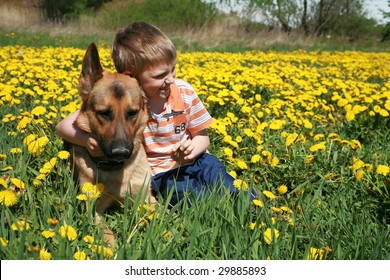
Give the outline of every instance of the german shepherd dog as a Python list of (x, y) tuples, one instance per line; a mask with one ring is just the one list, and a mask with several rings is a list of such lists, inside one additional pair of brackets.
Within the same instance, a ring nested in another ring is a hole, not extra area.
[[(105, 157), (97, 158), (92, 157), (86, 148), (70, 144), (70, 149), (75, 169), (75, 175), (81, 186), (88, 181), (94, 185), (98, 183), (103, 184), (103, 191), (96, 204), (96, 222), (99, 223), (101, 215), (110, 207), (118, 203), (123, 203), (126, 196), (133, 199), (140, 194), (149, 203), (156, 203), (155, 199), (151, 194), (150, 184), (151, 173), (144, 148), (142, 144), (144, 128), (148, 117), (146, 105), (146, 99), (136, 79), (123, 74), (106, 72), (102, 68), (96, 44), (91, 43), (86, 51), (83, 61), (81, 74), (79, 80), (79, 93), (82, 103), (76, 123), (80, 129), (95, 136)], [(105, 239), (112, 247), (114, 244), (114, 235), (109, 229), (105, 227)]]

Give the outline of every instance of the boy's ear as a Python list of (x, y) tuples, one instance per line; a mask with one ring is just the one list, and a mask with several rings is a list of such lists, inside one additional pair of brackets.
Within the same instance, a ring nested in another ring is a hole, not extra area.
[(145, 113), (146, 112), (148, 111), (147, 107), (148, 103), (148, 100), (146, 96), (144, 91), (141, 88), (140, 92), (142, 97), (142, 109)]
[(134, 78), (132, 71), (124, 71), (122, 74), (126, 75), (130, 77), (133, 77)]
[(101, 79), (103, 75), (103, 69), (101, 65), (99, 56), (97, 48), (95, 43), (91, 43), (87, 49), (83, 61), (81, 74), (79, 80), (79, 94), (83, 101), (87, 100), (90, 93), (94, 84), (97, 80)]

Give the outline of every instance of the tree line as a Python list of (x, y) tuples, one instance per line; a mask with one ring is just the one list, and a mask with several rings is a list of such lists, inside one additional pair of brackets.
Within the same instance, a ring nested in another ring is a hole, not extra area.
[[(145, 18), (155, 24), (162, 25), (172, 25), (183, 24), (187, 27), (198, 27), (211, 23), (222, 16), (224, 11), (230, 11), (238, 16), (248, 32), (260, 30), (272, 30), (276, 28), (288, 33), (293, 32), (300, 32), (306, 36), (342, 36), (353, 40), (377, 34), (381, 37), (381, 41), (390, 40), (390, 21), (386, 24), (380, 24), (367, 16), (365, 6), (368, 0), (191, 0), (157, 0), (129, 0), (127, 5), (132, 5), (134, 11), (142, 11), (143, 15), (138, 18)], [(77, 16), (87, 10), (97, 10), (107, 2), (116, 2), (112, 0), (39, 0), (39, 4), (47, 20), (60, 22)], [(390, 19), (390, 13), (381, 12), (386, 20)], [(169, 13), (164, 11), (164, 7), (169, 7)], [(158, 11), (154, 11), (153, 6), (158, 6)], [(240, 13), (235, 12), (239, 6)], [(387, 4), (390, 8), (390, 0)]]

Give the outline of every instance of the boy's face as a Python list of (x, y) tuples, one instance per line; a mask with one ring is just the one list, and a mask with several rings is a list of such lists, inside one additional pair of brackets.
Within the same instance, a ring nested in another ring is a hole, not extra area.
[(157, 100), (162, 99), (166, 100), (169, 95), (169, 87), (174, 81), (176, 74), (175, 66), (177, 61), (174, 61), (170, 63), (164, 63), (158, 64), (152, 67), (148, 68), (144, 71), (138, 76), (138, 80), (149, 101)]

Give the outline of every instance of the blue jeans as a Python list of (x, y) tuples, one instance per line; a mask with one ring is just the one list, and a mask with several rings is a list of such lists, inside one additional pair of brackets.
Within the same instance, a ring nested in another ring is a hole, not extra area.
[[(224, 191), (224, 187), (232, 194), (240, 192), (233, 184), (235, 178), (228, 174), (224, 166), (219, 159), (212, 155), (207, 153), (203, 153), (190, 165), (183, 166), (176, 169), (161, 173), (153, 176), (152, 183), (152, 190), (157, 196), (160, 195), (165, 199), (167, 199), (172, 191), (172, 196), (169, 202), (172, 207), (185, 197), (193, 197), (199, 199), (210, 194), (213, 190)], [(251, 201), (257, 196), (253, 189), (249, 197)]]

